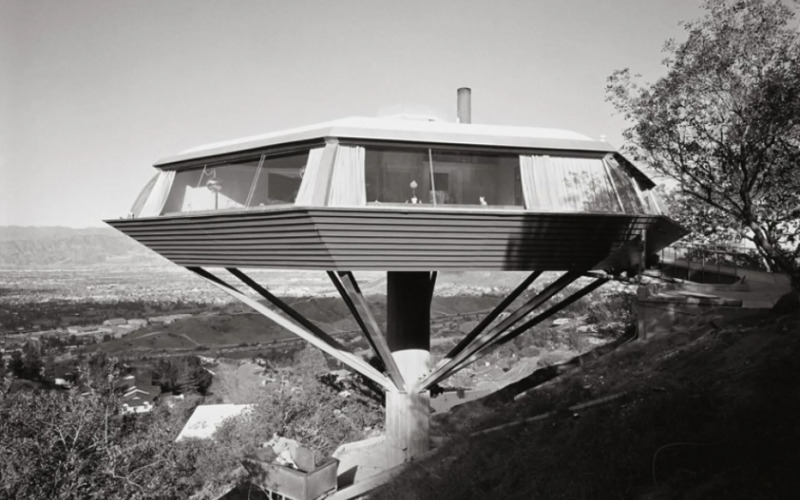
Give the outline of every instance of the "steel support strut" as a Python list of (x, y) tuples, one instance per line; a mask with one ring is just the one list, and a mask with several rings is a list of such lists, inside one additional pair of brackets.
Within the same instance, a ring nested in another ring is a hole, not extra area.
[(560, 277), (489, 331), (477, 336), (474, 341), (464, 348), (461, 352), (433, 371), (419, 384), (419, 390), (424, 390), (452, 374), (459, 366), (463, 367), (466, 360), (477, 354), (484, 349), (489, 347), (508, 330), (530, 313), (581, 276), (584, 271), (569, 271)]
[(328, 275), (344, 301), (376, 355), (381, 360), (397, 390), (402, 392), (406, 390), (406, 385), (379, 325), (359, 287), (352, 272), (343, 272), (335, 273), (328, 270)]
[[(306, 328), (288, 319), (248, 296), (221, 279), (200, 267), (186, 267), (191, 271), (226, 293), (245, 304), (302, 339), (330, 355), (350, 368), (370, 379), (389, 391), (396, 389), (390, 379), (371, 366), (365, 361), (347, 350), (339, 342), (304, 318), (301, 320), (310, 324), (311, 328)], [(258, 288), (253, 288), (256, 292), (292, 317), (295, 321), (300, 322), (301, 315), (296, 311), (237, 270), (237, 277), (244, 277)]]
[(527, 332), (533, 327), (552, 316), (594, 290), (605, 283), (610, 280), (603, 278), (599, 278), (587, 285), (570, 296), (539, 314), (505, 334), (501, 336), (490, 346), (468, 358), (451, 369), (446, 376), (450, 376), (468, 365), (477, 361), (489, 354), (496, 348), (509, 342), (523, 333)]
[(237, 278), (254, 291), (283, 312), (303, 327), (322, 339), (339, 349), (345, 349), (339, 342), (325, 332), (286, 303), (260, 285), (240, 270), (235, 268), (226, 268), (226, 270)]
[(510, 293), (465, 336), (437, 365), (437, 368), (441, 367), (461, 352), (477, 337), (503, 312), (507, 309), (509, 305), (531, 285), (542, 273), (540, 270), (532, 273), (524, 280)]

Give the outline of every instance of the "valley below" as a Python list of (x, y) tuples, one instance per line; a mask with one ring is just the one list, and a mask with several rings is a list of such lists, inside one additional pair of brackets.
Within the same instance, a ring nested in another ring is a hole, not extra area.
[[(58, 350), (58, 354), (82, 355), (100, 352), (137, 362), (166, 357), (194, 355), (235, 360), (267, 359), (284, 365), (291, 364), (292, 355), (303, 347), (303, 341), (204, 282), (189, 271), (165, 261), (110, 260), (94, 264), (44, 265), (0, 269), (0, 344), (8, 353), (35, 338)], [(490, 355), (478, 365), (464, 369), (452, 379), (451, 385), (460, 389), (493, 390), (527, 375), (539, 367), (566, 359), (608, 341), (621, 334), (625, 326), (602, 301), (612, 295), (622, 302), (629, 302), (631, 291), (620, 285), (614, 284), (566, 310), (556, 322), (549, 321), (537, 328), (537, 335), (526, 335)], [(441, 358), (528, 273), (508, 272), (451, 272), (439, 274), (432, 309), (432, 353), (435, 361)], [(371, 355), (368, 343), (324, 272), (247, 270), (248, 274), (357, 354), (369, 359)], [(382, 328), (386, 328), (385, 277), (382, 273), (357, 273), (359, 283)], [(532, 287), (531, 294), (553, 280), (555, 275), (541, 277), (542, 284)], [(225, 280), (225, 270), (215, 270)]]

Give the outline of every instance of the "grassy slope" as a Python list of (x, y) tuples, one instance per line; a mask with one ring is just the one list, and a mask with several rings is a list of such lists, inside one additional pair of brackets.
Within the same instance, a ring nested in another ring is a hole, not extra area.
[[(515, 404), (492, 407), (482, 400), (458, 409), (433, 425), (437, 432), (453, 439), (430, 457), (415, 464), (373, 497), (394, 499), (541, 498), (549, 499), (776, 498), (800, 498), (800, 474), (795, 470), (800, 463), (800, 361), (800, 313), (790, 316), (701, 324), (666, 338), (631, 343), (533, 391)], [(476, 437), (468, 437), (469, 432), (553, 411), (553, 417)], [(576, 412), (566, 410), (572, 405), (623, 392), (621, 399)]]

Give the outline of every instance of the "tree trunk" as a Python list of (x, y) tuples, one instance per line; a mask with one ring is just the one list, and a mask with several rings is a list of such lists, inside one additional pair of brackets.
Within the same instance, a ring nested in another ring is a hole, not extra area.
[(761, 252), (768, 259), (771, 269), (785, 274), (789, 277), (792, 288), (795, 292), (800, 293), (800, 265), (795, 261), (786, 255), (772, 243), (773, 240), (759, 224), (755, 222), (750, 222), (749, 225), (754, 234), (753, 240)]

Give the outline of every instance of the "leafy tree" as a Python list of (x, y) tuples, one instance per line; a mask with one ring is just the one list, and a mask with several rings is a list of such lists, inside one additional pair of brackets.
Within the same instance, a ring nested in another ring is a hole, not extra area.
[(9, 363), (9, 369), (15, 376), (20, 377), (23, 372), (24, 374), (25, 364), (21, 350), (15, 350), (12, 354)]
[(44, 357), (42, 364), (43, 367), (42, 374), (43, 379), (48, 383), (53, 383), (56, 377), (56, 370), (57, 368), (54, 355), (49, 354)]
[(25, 378), (32, 380), (38, 380), (41, 378), (41, 374), (44, 364), (42, 356), (42, 351), (41, 344), (32, 342), (27, 342), (23, 348), (23, 358), (25, 362)]
[(381, 428), (383, 415), (380, 403), (372, 395), (369, 389), (360, 384), (358, 377), (354, 377), (348, 391), (349, 396), (340, 395), (340, 388), (326, 379), (327, 369), (323, 353), (307, 345), (296, 357), (296, 363), (291, 370), (292, 375), (284, 375), (277, 390), (262, 393), (253, 412), (249, 418), (257, 423), (256, 428), (297, 440), (306, 446), (319, 452), (319, 457), (323, 458), (333, 452), (341, 443), (362, 439), (366, 428)]
[(675, 182), (680, 192), (695, 207), (702, 207), (705, 225), (733, 229), (739, 236), (752, 240), (772, 269), (789, 274), (794, 290), (800, 290), (800, 127), (800, 41), (792, 9), (777, 0), (706, 0), (704, 18), (683, 24), (689, 36), (681, 45), (670, 39), (665, 46), (667, 74), (653, 84), (642, 85), (626, 69), (616, 71), (608, 78), (607, 97), (633, 124), (625, 132), (629, 153)]
[(13, 352), (10, 360), (9, 367), (16, 377), (34, 381), (38, 381), (41, 377), (41, 370), (43, 366), (41, 349), (37, 342), (29, 342), (24, 345), (22, 349)]
[(742, 237), (735, 227), (731, 227), (719, 214), (715, 208), (706, 204), (699, 204), (697, 200), (686, 195), (677, 190), (671, 190), (662, 194), (662, 198), (674, 219), (683, 226), (690, 229), (691, 233), (682, 239), (682, 244), (687, 244), (692, 247), (687, 255), (696, 260), (703, 258), (709, 263), (730, 266), (735, 266), (766, 270), (773, 270), (758, 248), (746, 248), (742, 246)]
[(349, 396), (340, 396), (340, 390), (328, 381), (323, 380), (327, 371), (325, 360), (319, 351), (308, 346), (295, 357), (291, 371), (280, 370), (275, 373), (280, 379), (271, 390), (262, 388), (249, 402), (255, 404), (251, 411), (229, 420), (218, 429), (213, 442), (196, 445), (206, 447), (197, 452), (195, 465), (198, 475), (212, 486), (231, 483), (230, 473), (238, 467), (242, 458), (253, 453), (276, 434), (299, 441), (304, 446), (316, 451), (318, 462), (322, 461), (342, 443), (364, 439), (367, 428), (378, 429), (382, 425), (383, 413), (379, 403), (367, 394), (368, 390), (351, 390)]
[(179, 369), (177, 364), (174, 360), (167, 358), (163, 358), (158, 360), (152, 373), (152, 383), (161, 387), (162, 392), (180, 392), (178, 381), (179, 377)]
[(87, 499), (118, 498), (142, 499), (159, 498), (188, 498), (202, 482), (195, 478), (195, 449), (174, 445), (173, 440), (181, 425), (166, 413), (138, 416), (126, 416), (121, 413), (121, 402), (115, 393), (90, 390), (87, 395), (71, 390), (34, 392), (20, 391), (0, 399), (0, 457), (0, 498), (26, 499)]
[(212, 382), (212, 375), (202, 365), (200, 359), (194, 356), (183, 356), (185, 357), (160, 359), (153, 370), (153, 383), (160, 386), (163, 392), (172, 392), (178, 394), (195, 391), (205, 396)]
[(114, 392), (116, 388), (115, 381), (122, 372), (123, 368), (121, 361), (115, 357), (109, 357), (103, 351), (99, 351), (84, 359), (79, 359), (80, 371), (79, 383), (104, 394)]

